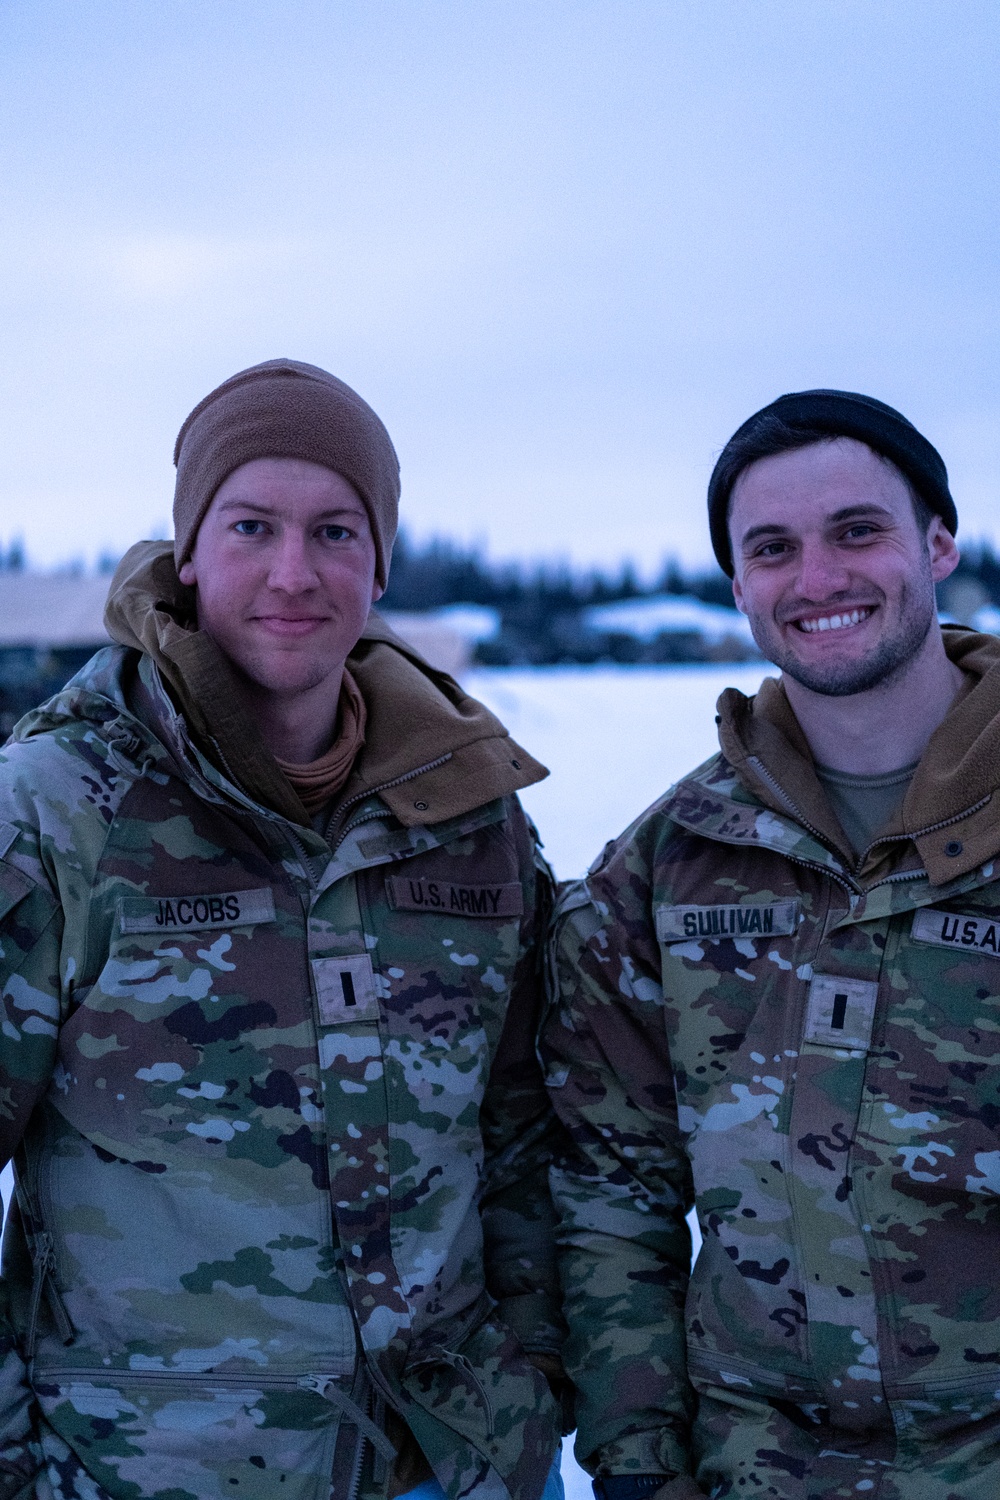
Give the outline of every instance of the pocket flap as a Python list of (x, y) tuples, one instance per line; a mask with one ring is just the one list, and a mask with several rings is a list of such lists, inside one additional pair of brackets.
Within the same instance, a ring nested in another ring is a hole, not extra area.
[(38, 888), (37, 883), (17, 867), (0, 858), (0, 921), (2, 921), (19, 902)]

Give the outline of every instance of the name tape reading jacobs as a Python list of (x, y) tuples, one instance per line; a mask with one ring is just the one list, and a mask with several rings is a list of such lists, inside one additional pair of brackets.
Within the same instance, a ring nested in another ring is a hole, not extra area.
[(670, 943), (700, 938), (714, 939), (765, 936), (791, 935), (797, 930), (799, 903), (796, 898), (763, 904), (663, 906), (656, 910), (656, 928), (658, 941)]
[(121, 933), (148, 933), (229, 927), (271, 922), (275, 920), (274, 898), (270, 888), (189, 896), (167, 896), (123, 899), (119, 904), (119, 925)]

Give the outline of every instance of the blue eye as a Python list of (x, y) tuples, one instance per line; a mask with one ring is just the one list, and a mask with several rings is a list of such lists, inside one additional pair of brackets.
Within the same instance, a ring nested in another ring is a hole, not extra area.
[(330, 524), (322, 527), (322, 534), (326, 540), (337, 541), (346, 539), (350, 534), (346, 527), (336, 524)]
[(261, 521), (252, 519), (246, 519), (236, 522), (234, 529), (238, 534), (245, 536), (257, 536), (263, 528), (263, 524)]

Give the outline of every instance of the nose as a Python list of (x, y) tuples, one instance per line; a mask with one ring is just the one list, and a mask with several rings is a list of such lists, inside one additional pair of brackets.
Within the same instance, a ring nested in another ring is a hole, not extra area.
[(850, 588), (850, 571), (842, 554), (820, 538), (806, 538), (801, 547), (796, 584), (796, 588), (802, 597), (812, 602), (822, 602)]
[(292, 527), (284, 527), (276, 540), (276, 544), (272, 550), (268, 575), (268, 586), (272, 589), (293, 595), (309, 591), (317, 586), (319, 580), (315, 568), (310, 560), (307, 539), (302, 531)]

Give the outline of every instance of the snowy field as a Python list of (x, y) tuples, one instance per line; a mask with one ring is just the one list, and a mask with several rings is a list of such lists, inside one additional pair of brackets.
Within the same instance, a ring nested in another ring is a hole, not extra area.
[[(615, 837), (672, 783), (718, 749), (714, 703), (725, 687), (732, 686), (753, 694), (764, 676), (775, 673), (773, 666), (727, 664), (713, 667), (496, 669), (475, 671), (464, 678), (464, 685), (502, 719), (516, 740), (551, 769), (551, 777), (522, 794), (523, 803), (538, 826), (549, 858), (560, 879), (582, 874), (608, 839)], [(567, 1439), (561, 1467), (567, 1500), (592, 1500), (591, 1481), (572, 1456), (572, 1439)], [(696, 1249), (700, 1238), (692, 1223)]]
[(539, 828), (548, 857), (560, 879), (582, 874), (605, 844), (680, 777), (718, 749), (714, 703), (726, 686), (753, 693), (765, 675), (776, 675), (776, 669), (763, 663), (688, 667), (481, 669), (466, 674), (462, 683), (498, 715), (518, 742), (551, 770), (550, 778), (522, 793), (522, 801)]

